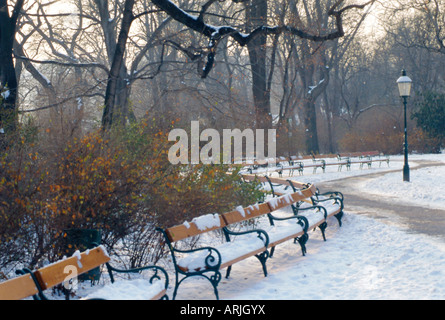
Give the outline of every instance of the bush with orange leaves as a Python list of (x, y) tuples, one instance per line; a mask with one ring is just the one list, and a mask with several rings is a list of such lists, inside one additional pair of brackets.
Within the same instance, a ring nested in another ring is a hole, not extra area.
[(255, 203), (263, 195), (256, 184), (244, 184), (236, 171), (227, 175), (228, 167), (223, 165), (201, 165), (187, 166), (171, 165), (168, 160), (168, 149), (172, 144), (167, 138), (169, 133), (144, 122), (105, 134), (99, 131), (90, 133), (78, 139), (74, 138), (64, 145), (48, 149), (43, 137), (33, 143), (27, 143), (24, 139), (20, 139), (0, 157), (0, 268), (10, 269), (23, 265), (33, 268), (43, 262), (58, 260), (66, 253), (63, 240), (64, 230), (73, 228), (98, 229), (102, 232), (102, 242), (110, 251), (119, 248), (119, 252), (127, 254), (128, 267), (135, 267), (152, 262), (164, 254), (158, 233), (154, 231), (156, 226), (170, 226), (203, 214), (231, 210), (236, 206)]

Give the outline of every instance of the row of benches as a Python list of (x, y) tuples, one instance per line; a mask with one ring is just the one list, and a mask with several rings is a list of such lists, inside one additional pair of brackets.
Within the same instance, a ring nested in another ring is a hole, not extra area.
[[(213, 287), (216, 298), (219, 299), (218, 286), (221, 279), (221, 270), (227, 268), (226, 277), (229, 277), (233, 264), (253, 256), (259, 260), (264, 276), (267, 276), (267, 260), (273, 256), (276, 246), (289, 240), (299, 244), (303, 255), (307, 253), (306, 244), (309, 238), (308, 231), (317, 228), (321, 231), (324, 240), (326, 240), (325, 232), (328, 217), (335, 216), (340, 224), (343, 213), (343, 195), (338, 192), (320, 193), (314, 185), (300, 183), (288, 180), (287, 185), (283, 187), (283, 180), (273, 180), (267, 177), (244, 176), (246, 181), (257, 179), (270, 184), (274, 197), (265, 202), (243, 208), (239, 207), (232, 211), (221, 214), (210, 214), (199, 217), (190, 222), (164, 229), (156, 229), (163, 234), (167, 245), (170, 250), (175, 272), (175, 281), (173, 295), (175, 300), (180, 284), (189, 277), (200, 276), (208, 279)], [(108, 254), (102, 245), (81, 253), (77, 252), (71, 257), (33, 271), (26, 269), (18, 270), (18, 277), (0, 283), (0, 300), (21, 299), (32, 296), (37, 300), (47, 300), (44, 291), (67, 283), (78, 276), (100, 266), (105, 265), (110, 277), (111, 283), (84, 298), (87, 299), (105, 299), (109, 298), (132, 299), (139, 297), (146, 299), (169, 299), (166, 293), (169, 283), (168, 273), (162, 268), (157, 266), (150, 266), (127, 270), (121, 270), (111, 266)], [(185, 240), (211, 232), (220, 231), (226, 240), (215, 246), (205, 246), (194, 249), (181, 249), (181, 244)], [(146, 271), (153, 272), (147, 280), (135, 280), (115, 281), (115, 273), (123, 273), (137, 275)], [(250, 227), (239, 229), (240, 225)], [(280, 185), (284, 190), (277, 189)], [(122, 286), (128, 289), (122, 291)]]
[[(315, 186), (294, 182), (288, 185), (292, 188), (291, 192), (273, 198), (266, 202), (243, 208), (239, 207), (232, 211), (221, 214), (210, 214), (195, 218), (192, 222), (188, 222), (165, 229), (157, 228), (163, 235), (170, 250), (175, 272), (175, 285), (173, 295), (174, 300), (180, 285), (185, 279), (196, 276), (205, 277), (213, 286), (215, 297), (219, 299), (217, 287), (222, 277), (221, 270), (227, 268), (225, 277), (229, 277), (233, 265), (247, 258), (255, 256), (259, 261), (265, 277), (267, 274), (267, 260), (273, 256), (276, 246), (289, 240), (299, 243), (303, 256), (306, 252), (306, 243), (309, 237), (308, 230), (319, 228), (325, 241), (325, 232), (328, 217), (336, 216), (341, 226), (341, 218), (343, 214), (343, 196), (339, 193), (319, 194)], [(215, 246), (205, 246), (189, 250), (180, 249), (182, 241), (208, 233), (214, 231), (220, 231), (226, 240)], [(256, 228), (259, 219), (265, 219), (260, 228)], [(240, 225), (251, 227), (240, 229)]]
[[(261, 161), (255, 161), (247, 166), (245, 169), (250, 174), (266, 172), (278, 172), (281, 178), (283, 171), (289, 170), (289, 176), (293, 175), (296, 170), (301, 176), (305, 168), (312, 168), (315, 175), (317, 169), (321, 169), (324, 173), (327, 166), (337, 166), (340, 172), (344, 166), (349, 170), (353, 164), (358, 164), (361, 170), (366, 164), (369, 169), (373, 162), (378, 162), (380, 167), (382, 162), (386, 162), (389, 167), (389, 156), (382, 155), (377, 151), (371, 151), (369, 152), (362, 152), (339, 154), (316, 155), (304, 156), (279, 157), (270, 162), (266, 159)], [(306, 160), (312, 160), (309, 164)]]

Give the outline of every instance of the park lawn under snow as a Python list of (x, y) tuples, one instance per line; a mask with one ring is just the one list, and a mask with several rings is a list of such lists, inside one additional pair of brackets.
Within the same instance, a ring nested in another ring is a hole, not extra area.
[[(401, 299), (445, 299), (445, 240), (411, 232), (390, 219), (376, 219), (348, 209), (346, 197), (343, 226), (339, 227), (337, 221), (333, 218), (328, 221), (327, 242), (323, 241), (319, 229), (310, 232), (306, 256), (302, 256), (299, 245), (289, 241), (278, 246), (273, 257), (268, 260), (268, 277), (264, 277), (260, 264), (255, 257), (250, 258), (234, 265), (229, 280), (223, 277), (218, 287), (220, 299), (231, 300), (281, 300), (304, 299), (316, 300), (325, 299), (373, 299), (378, 300)], [(394, 196), (391, 200), (423, 206), (445, 209), (445, 167), (432, 167), (415, 170), (415, 163), (411, 163), (411, 182), (401, 182), (401, 172), (388, 173), (377, 179), (370, 178), (356, 187), (358, 191), (373, 194), (390, 193)], [(389, 168), (385, 166), (363, 169), (353, 168), (349, 171), (338, 172), (332, 170), (325, 173), (305, 174), (294, 179), (303, 182), (319, 182), (339, 179), (345, 177), (401, 168), (403, 157), (392, 157)], [(177, 299), (214, 299), (213, 289), (207, 280), (195, 277), (185, 281), (179, 288)], [(445, 163), (445, 154), (439, 155), (414, 155), (409, 160), (427, 160)], [(170, 286), (168, 292), (170, 298), (173, 292), (174, 276), (171, 261), (167, 260), (158, 263), (170, 272)]]
[[(409, 205), (415, 205), (424, 206), (435, 209), (445, 209), (445, 198), (444, 194), (445, 186), (445, 166), (428, 167), (410, 171), (410, 183), (399, 183), (395, 189), (393, 182), (401, 179), (401, 173), (389, 173), (379, 178), (370, 179), (365, 182), (358, 185), (359, 189), (371, 194), (384, 196), (391, 195), (390, 201), (401, 201)], [(383, 201), (386, 198), (382, 197)]]

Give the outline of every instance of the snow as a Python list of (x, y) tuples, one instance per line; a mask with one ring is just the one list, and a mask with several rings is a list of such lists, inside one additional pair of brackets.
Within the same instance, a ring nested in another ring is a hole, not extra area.
[(154, 280), (152, 285), (148, 280), (144, 279), (134, 279), (130, 280), (126, 280), (116, 281), (115, 283), (107, 285), (89, 294), (85, 299), (99, 299), (112, 300), (117, 298), (115, 297), (119, 297), (119, 300), (149, 300), (151, 299), (164, 289), (164, 283), (158, 280)]
[(77, 109), (80, 110), (82, 109), (83, 105), (82, 99), (81, 97), (77, 97), (76, 99), (77, 103)]
[(0, 94), (1, 95), (3, 99), (7, 99), (10, 95), (10, 91), (8, 90), (5, 91)]
[(237, 206), (236, 209), (241, 215), (243, 217), (245, 217), (245, 211), (243, 207), (241, 206)]
[[(264, 277), (261, 265), (254, 256), (235, 264), (229, 278), (222, 278), (218, 288), (220, 299), (225, 300), (369, 300), (445, 300), (445, 237), (436, 237), (414, 232), (396, 218), (379, 211), (379, 219), (358, 208), (348, 209), (348, 198), (345, 198), (345, 209), (341, 228), (334, 217), (329, 219), (326, 234), (327, 241), (323, 241), (321, 233), (318, 229), (308, 231), (307, 254), (303, 256), (299, 245), (290, 240), (277, 246), (274, 255), (267, 260), (268, 276)], [(416, 205), (425, 208), (445, 209), (445, 154), (435, 155), (410, 155), (411, 182), (402, 182), (403, 156), (391, 157), (390, 165), (382, 164), (360, 170), (357, 166), (352, 166), (351, 171), (338, 172), (336, 167), (327, 167), (326, 173), (308, 171), (302, 176), (296, 175), (294, 179), (306, 183), (334, 182), (344, 178), (361, 176), (363, 181), (354, 186), (358, 192), (373, 195), (392, 194), (391, 199), (383, 201)], [(191, 277), (180, 285), (176, 299), (181, 300), (194, 300), (215, 299), (213, 289), (209, 281), (200, 277)], [(104, 296), (108, 299), (124, 299), (118, 296), (123, 292), (134, 291), (132, 299), (142, 298), (137, 283), (121, 280), (115, 290), (105, 289)], [(166, 259), (157, 264), (169, 271), (170, 281), (167, 293), (172, 298), (175, 279), (171, 259)], [(213, 214), (192, 221), (203, 228), (215, 226), (219, 223)], [(226, 254), (236, 254), (241, 244), (235, 241), (224, 245)], [(285, 227), (274, 230), (283, 234), (291, 231), (291, 221), (285, 221)], [(216, 239), (203, 235), (200, 241), (211, 246)], [(431, 161), (431, 166), (417, 168), (420, 161)], [(250, 246), (261, 246), (261, 241), (254, 236)], [(378, 178), (366, 176), (374, 173), (383, 173)], [(183, 265), (193, 266), (194, 261), (190, 260)], [(443, 165), (433, 167), (432, 161)], [(271, 233), (271, 239), (278, 234)], [(208, 251), (197, 253), (207, 255)]]
[(264, 248), (264, 242), (255, 234), (249, 237), (249, 241), (241, 241), (227, 242), (215, 247), (221, 255), (219, 259), (213, 250), (211, 256), (216, 259), (208, 259), (209, 254), (209, 250), (201, 250), (190, 255), (178, 261), (178, 265), (182, 268), (189, 270), (199, 271), (205, 268), (205, 261), (211, 266), (215, 265), (219, 262), (224, 263), (235, 260), (240, 257), (245, 253), (252, 252)]
[(39, 75), (46, 83), (49, 87), (50, 86), (52, 85), (50, 80), (44, 75), (36, 69), (35, 70)]
[[(208, 214), (198, 217), (194, 218), (192, 221), (197, 227), (199, 230), (203, 231), (216, 227), (220, 227), (221, 223), (220, 218), (218, 214)], [(188, 229), (191, 225), (187, 222), (184, 222), (184, 224)]]
[(396, 190), (391, 184), (391, 182), (401, 177), (399, 173), (390, 173), (378, 179), (370, 179), (363, 183), (358, 185), (360, 190), (365, 190), (369, 193), (377, 195), (384, 195), (391, 194), (391, 201), (402, 201), (408, 204), (415, 205), (424, 205), (430, 208), (441, 209), (445, 209), (444, 184), (434, 182), (436, 181), (445, 181), (445, 166), (440, 167), (433, 167), (422, 168), (410, 171), (410, 179), (413, 183), (403, 183)]
[[(398, 228), (364, 216), (348, 213), (344, 219), (344, 225), (340, 228), (334, 225), (327, 229), (328, 240), (324, 242), (318, 237), (312, 235), (307, 245), (308, 253), (302, 258), (290, 243), (277, 248), (274, 257), (268, 264), (269, 276), (265, 278), (256, 270), (242, 285), (224, 289), (224, 284), (221, 285), (221, 298), (234, 300), (303, 299), (317, 300), (322, 299), (345, 299), (349, 300), (366, 299), (443, 299), (445, 295), (445, 249), (444, 244), (419, 235), (414, 235)], [(236, 268), (243, 274), (237, 275), (233, 270), (233, 277), (248, 276), (241, 265)], [(233, 279), (230, 283), (237, 281)]]
[[(82, 268), (81, 258), (81, 254), (79, 250), (76, 250), (73, 255), (73, 257), (76, 257), (77, 259), (78, 268)], [(87, 255), (89, 252), (88, 250), (88, 252)]]
[(309, 86), (309, 90), (310, 89), (308, 92), (309, 95), (312, 94), (313, 90), (315, 89), (322, 84), (325, 80), (323, 79), (321, 80), (320, 80), (318, 84), (315, 86)]

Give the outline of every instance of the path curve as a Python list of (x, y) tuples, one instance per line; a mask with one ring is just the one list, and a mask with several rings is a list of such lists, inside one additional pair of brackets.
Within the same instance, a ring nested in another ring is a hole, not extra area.
[[(345, 197), (345, 211), (349, 211), (361, 214), (365, 214), (375, 218), (385, 219), (389, 222), (399, 224), (408, 228), (413, 232), (425, 234), (431, 236), (438, 237), (445, 240), (445, 210), (433, 209), (415, 205), (404, 205), (399, 202), (393, 202), (382, 200), (381, 196), (369, 194), (361, 194), (357, 192), (356, 185), (370, 178), (373, 178), (387, 174), (391, 172), (400, 172), (402, 177), (401, 169), (350, 177), (326, 182), (315, 183), (321, 191), (339, 191), (343, 193)], [(445, 164), (440, 162), (418, 161), (412, 161), (419, 164), (409, 170), (415, 170), (426, 167), (441, 166)]]

